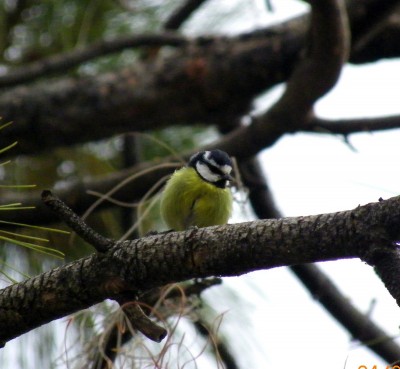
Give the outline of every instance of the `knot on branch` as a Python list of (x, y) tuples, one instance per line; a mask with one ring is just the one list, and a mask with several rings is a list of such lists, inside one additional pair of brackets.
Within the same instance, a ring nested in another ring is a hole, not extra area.
[(398, 215), (399, 197), (385, 201), (380, 199), (378, 203), (374, 203), (359, 207), (350, 213), (351, 222), (358, 256), (364, 261), (373, 267), (380, 278), (400, 306), (400, 250), (399, 246), (400, 226), (400, 216)]
[(377, 208), (376, 204), (368, 204), (368, 205), (357, 208), (350, 213), (351, 223), (351, 227), (354, 239), (354, 243), (357, 249), (357, 253), (360, 259), (368, 263), (369, 265), (374, 266), (380, 259), (385, 258), (395, 249), (396, 241), (393, 234), (389, 231), (390, 229), (387, 225), (381, 212)]

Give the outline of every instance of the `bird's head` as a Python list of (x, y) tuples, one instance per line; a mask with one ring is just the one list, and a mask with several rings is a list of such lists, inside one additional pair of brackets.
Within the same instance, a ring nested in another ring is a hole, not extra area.
[(223, 151), (216, 149), (218, 150), (205, 151), (199, 152), (191, 157), (189, 162), (189, 166), (194, 168), (200, 177), (204, 180), (220, 188), (225, 188), (229, 182), (233, 179), (230, 174), (232, 170), (232, 162), (228, 154)]

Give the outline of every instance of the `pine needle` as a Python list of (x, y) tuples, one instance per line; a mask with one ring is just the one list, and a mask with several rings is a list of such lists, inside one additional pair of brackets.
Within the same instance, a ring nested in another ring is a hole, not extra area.
[[(27, 274), (22, 272), (15, 268), (14, 267), (3, 260), (0, 260), (0, 264), (1, 263), (8, 268), (21, 275), (26, 278), (30, 278), (31, 277)], [(16, 281), (11, 278), (8, 279), (12, 280), (15, 284)], [(0, 274), (1, 273), (5, 274), (5, 272), (0, 270)], [(7, 275), (6, 275), (7, 277), (9, 276)]]
[(0, 166), (4, 166), (12, 162), (10, 161), (12, 160), (7, 160), (9, 161), (6, 161), (2, 163), (0, 163)]
[(1, 149), (0, 150), (0, 154), (1, 154), (10, 149), (16, 146), (19, 143), (16, 141), (11, 144)]
[(20, 203), (16, 203), (14, 204), (10, 204), (0, 205), (0, 211), (3, 210), (28, 210), (35, 209), (35, 207), (33, 206), (22, 206), (22, 204)]
[[(12, 124), (14, 122), (10, 121), (12, 122), (8, 122), (0, 126), (0, 130), (1, 130)], [(0, 118), (1, 120), (1, 116)]]
[(1, 240), (33, 250), (40, 253), (55, 257), (62, 259), (64, 258), (64, 253), (58, 250), (51, 248), (35, 244), (28, 242), (26, 242), (11, 238), (3, 236), (0, 235), (0, 240)]
[(31, 240), (41, 242), (49, 242), (49, 240), (44, 238), (27, 235), (17, 233), (3, 230), (0, 229), (0, 233), (6, 234), (8, 235)]
[(28, 224), (13, 222), (0, 220), (0, 223), (5, 224), (19, 226), (24, 227), (46, 231), (63, 234), (70, 234), (70, 232), (68, 231), (57, 229), (47, 227), (39, 226), (32, 225)]
[(8, 274), (2, 270), (0, 270), (0, 274), (5, 276), (9, 281), (13, 283), (17, 283), (17, 280), (14, 279)]
[(34, 184), (32, 185), (0, 185), (0, 188), (11, 188), (18, 189), (33, 188), (37, 186)]

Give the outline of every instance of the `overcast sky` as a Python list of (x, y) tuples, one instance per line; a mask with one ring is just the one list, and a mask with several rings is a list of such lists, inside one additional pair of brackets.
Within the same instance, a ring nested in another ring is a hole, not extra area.
[[(230, 342), (243, 368), (260, 369), (289, 367), (315, 369), (359, 369), (364, 364), (368, 369), (377, 364), (378, 369), (387, 367), (382, 361), (352, 341), (350, 336), (312, 298), (286, 267), (272, 270), (262, 271), (236, 278), (226, 278), (224, 286), (212, 288), (204, 294), (216, 310), (224, 315), (221, 331), (229, 334)], [(260, 156), (280, 210), (287, 216), (305, 215), (351, 209), (360, 204), (377, 201), (379, 197), (387, 198), (398, 194), (400, 179), (399, 163), (400, 153), (400, 129), (385, 132), (356, 134), (349, 137), (351, 147), (340, 136), (309, 134), (287, 135)], [(328, 118), (376, 116), (394, 114), (400, 114), (400, 61), (383, 61), (372, 65), (346, 67), (336, 88), (317, 104), (317, 113)], [(332, 278), (351, 302), (364, 312), (369, 312), (372, 301), (376, 301), (371, 314), (372, 318), (390, 334), (398, 336), (400, 321), (400, 309), (371, 269), (357, 259), (325, 263), (320, 265)], [(208, 16), (207, 31), (237, 32), (268, 24), (305, 9), (303, 4), (287, 0), (273, 0), (275, 14), (266, 13), (264, 0), (226, 0), (222, 1), (210, 0), (215, 9), (210, 14), (214, 14), (215, 20)], [(281, 85), (258, 103), (257, 108), (262, 109), (278, 97), (282, 90)], [(189, 32), (204, 30), (204, 24), (194, 19), (186, 27)], [(233, 22), (230, 16), (238, 5), (243, 9)], [(66, 318), (59, 322), (60, 332), (65, 333)], [(232, 222), (244, 220), (243, 214), (238, 211)], [(61, 336), (59, 352), (63, 352)], [(14, 367), (18, 369), (19, 365), (16, 361)]]
[[(340, 368), (357, 369), (361, 366), (385, 368), (386, 364), (367, 350), (352, 342), (350, 336), (309, 295), (286, 268), (257, 272), (243, 277), (227, 279), (226, 284), (245, 300), (238, 305), (218, 307), (215, 303), (214, 308), (225, 311), (224, 320), (227, 324), (223, 325), (237, 340), (233, 343), (239, 352), (248, 350), (253, 354), (242, 357), (243, 367), (260, 368), (277, 368), (289, 365), (299, 368), (317, 369), (336, 369)], [(339, 136), (331, 135), (301, 134), (287, 135), (271, 148), (261, 154), (264, 168), (280, 209), (285, 216), (307, 215), (351, 209), (359, 205), (398, 195), (400, 180), (399, 160), (400, 156), (400, 130), (391, 130), (386, 132), (357, 134), (349, 136), (350, 146)], [(376, 116), (400, 114), (400, 61), (382, 61), (377, 63), (360, 66), (346, 66), (336, 87), (317, 104), (317, 114), (327, 118), (342, 118)], [(371, 318), (392, 335), (399, 337), (400, 309), (370, 267), (358, 260), (348, 260), (320, 264), (354, 305), (367, 314), (372, 307)], [(273, 4), (278, 14), (272, 15), (278, 17), (304, 8), (287, 0), (274, 0)], [(284, 87), (280, 86), (265, 99), (260, 101), (257, 108), (261, 109), (279, 96)], [(260, 23), (271, 21), (271, 15), (259, 11), (255, 21)], [(214, 289), (208, 293), (212, 301), (221, 301), (222, 290)], [(252, 337), (253, 331), (257, 331), (257, 338)], [(239, 324), (243, 319), (249, 324)], [(251, 366), (245, 365), (251, 360)]]

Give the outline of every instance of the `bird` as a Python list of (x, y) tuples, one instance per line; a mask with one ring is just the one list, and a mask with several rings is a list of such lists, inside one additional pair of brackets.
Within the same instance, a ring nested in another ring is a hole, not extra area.
[(198, 152), (191, 157), (187, 165), (176, 171), (174, 173), (167, 182), (162, 194), (160, 206), (161, 216), (168, 227), (175, 231), (181, 231), (195, 227), (200, 228), (209, 226), (226, 224), (231, 216), (233, 199), (228, 184), (234, 179), (231, 177), (232, 163), (231, 159), (227, 153), (221, 150), (216, 149), (214, 150)]

